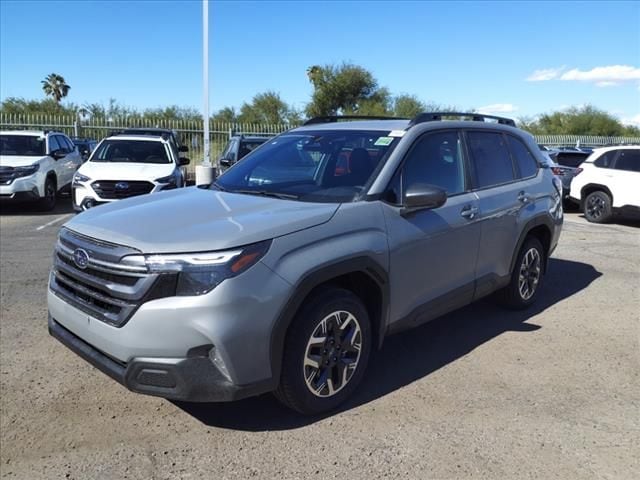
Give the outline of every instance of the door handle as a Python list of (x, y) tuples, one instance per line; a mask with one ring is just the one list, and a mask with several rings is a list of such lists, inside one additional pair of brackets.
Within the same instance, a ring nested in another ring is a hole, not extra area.
[(532, 198), (523, 191), (522, 191), (518, 193), (518, 197), (517, 198), (521, 203), (526, 204), (530, 202)]
[(477, 214), (479, 210), (478, 211), (478, 207), (468, 205), (464, 207), (460, 213), (461, 216), (465, 218), (470, 220), (474, 218)]

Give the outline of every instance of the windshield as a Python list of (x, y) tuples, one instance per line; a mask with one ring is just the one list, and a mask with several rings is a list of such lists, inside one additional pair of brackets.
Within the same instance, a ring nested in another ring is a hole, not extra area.
[(12, 135), (0, 135), (0, 155), (13, 156), (44, 156), (46, 153), (45, 141), (44, 137), (23, 135)]
[(155, 164), (164, 164), (171, 163), (164, 144), (157, 141), (131, 140), (104, 140), (94, 152), (90, 160), (92, 162), (142, 163)]
[(305, 132), (284, 134), (271, 140), (223, 174), (212, 186), (233, 192), (278, 196), (312, 202), (350, 202), (357, 199), (372, 176), (377, 167), (383, 163), (398, 142), (397, 138), (387, 136), (388, 132), (353, 131), (338, 130), (334, 131)]

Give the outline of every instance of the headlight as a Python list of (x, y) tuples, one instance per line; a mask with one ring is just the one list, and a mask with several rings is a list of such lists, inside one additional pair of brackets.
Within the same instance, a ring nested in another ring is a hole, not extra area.
[(177, 274), (176, 291), (175, 296), (189, 296), (206, 294), (218, 285), (224, 280), (238, 275), (257, 263), (267, 252), (271, 243), (269, 240), (232, 250), (217, 252), (211, 252), (180, 254), (139, 255), (125, 256), (120, 263), (129, 266), (145, 267), (149, 273), (169, 274)]
[(22, 177), (29, 176), (35, 173), (39, 170), (40, 166), (38, 163), (27, 166), (14, 167), (14, 177), (17, 178)]
[(73, 177), (73, 186), (75, 186), (81, 183), (91, 180), (90, 177), (84, 175), (79, 173), (80, 172), (76, 172)]
[(171, 175), (164, 177), (159, 178), (154, 181), (160, 184), (164, 184), (162, 190), (172, 189), (177, 187), (177, 182), (175, 174), (171, 174)]

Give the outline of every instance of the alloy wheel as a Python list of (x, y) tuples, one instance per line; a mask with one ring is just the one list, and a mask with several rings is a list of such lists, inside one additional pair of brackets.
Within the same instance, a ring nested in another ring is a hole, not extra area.
[(540, 252), (535, 248), (530, 248), (523, 257), (520, 269), (518, 285), (518, 289), (521, 297), (525, 301), (530, 299), (535, 293), (540, 279), (541, 269), (541, 259)]
[(591, 219), (597, 219), (601, 217), (606, 207), (604, 199), (597, 195), (593, 195), (588, 199), (587, 210), (587, 214)]
[(357, 368), (361, 353), (362, 343), (362, 333), (360, 325), (356, 317), (351, 312), (340, 310), (332, 313), (323, 318), (313, 331), (305, 349), (303, 372), (306, 385), (310, 392), (319, 397), (331, 397), (344, 388), (349, 382)]

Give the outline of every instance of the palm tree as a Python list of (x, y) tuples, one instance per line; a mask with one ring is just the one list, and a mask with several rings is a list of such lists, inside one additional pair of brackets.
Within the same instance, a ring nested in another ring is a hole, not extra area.
[(58, 104), (61, 99), (67, 96), (69, 91), (71, 87), (67, 85), (64, 78), (60, 75), (54, 73), (50, 73), (45, 79), (46, 80), (41, 81), (43, 90), (46, 96), (51, 96)]

